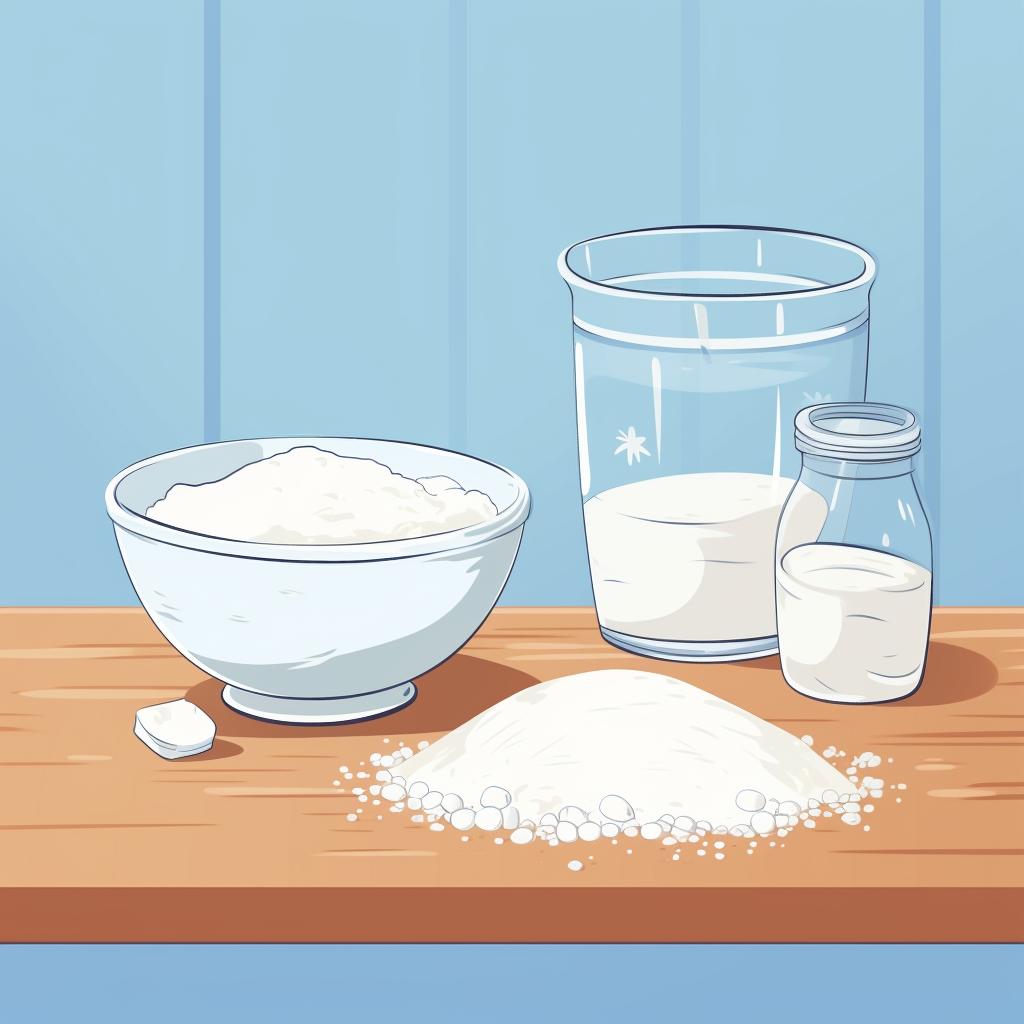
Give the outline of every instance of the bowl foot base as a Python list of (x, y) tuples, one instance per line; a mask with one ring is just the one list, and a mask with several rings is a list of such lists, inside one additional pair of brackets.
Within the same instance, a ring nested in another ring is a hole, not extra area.
[(337, 724), (372, 718), (390, 713), (410, 703), (416, 697), (417, 689), (411, 681), (384, 690), (350, 697), (304, 699), (275, 697), (253, 692), (229, 685), (224, 686), (222, 697), (228, 706), (250, 717), (283, 723), (313, 725)]
[(601, 626), (601, 634), (608, 643), (627, 651), (644, 656), (683, 662), (727, 662), (760, 658), (778, 653), (778, 641), (776, 636), (734, 641), (684, 641), (658, 640), (633, 636)]

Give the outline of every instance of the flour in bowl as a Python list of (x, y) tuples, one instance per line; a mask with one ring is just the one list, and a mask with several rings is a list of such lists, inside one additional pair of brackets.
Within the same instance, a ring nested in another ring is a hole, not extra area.
[(311, 446), (302, 446), (250, 464), (217, 481), (197, 485), (177, 484), (147, 510), (148, 518), (188, 531), (234, 540), (278, 544), (342, 544), (421, 537), (477, 525), (497, 517), (497, 509), (489, 497), (480, 491), (464, 489), (457, 481), (441, 476), (411, 479), (374, 460), (342, 456)]

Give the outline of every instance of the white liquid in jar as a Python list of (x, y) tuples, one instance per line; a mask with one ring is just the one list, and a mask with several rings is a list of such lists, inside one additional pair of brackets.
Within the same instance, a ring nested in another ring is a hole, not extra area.
[(789, 551), (782, 557), (777, 584), (778, 622), (782, 670), (789, 684), (804, 694), (828, 700), (854, 703), (895, 700), (913, 692), (920, 682), (926, 654), (931, 604), (931, 573), (920, 565), (892, 554), (848, 545), (804, 544)]
[(676, 641), (727, 641), (771, 637), (775, 635), (774, 568), (775, 537), (781, 510), (794, 481), (790, 478), (752, 473), (699, 473), (663, 477), (620, 486), (595, 495), (584, 504), (588, 550), (599, 621), (607, 628), (637, 637)]

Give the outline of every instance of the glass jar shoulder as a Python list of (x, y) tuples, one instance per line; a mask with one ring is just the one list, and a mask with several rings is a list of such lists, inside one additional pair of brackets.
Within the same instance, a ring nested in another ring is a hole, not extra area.
[(804, 466), (782, 513), (777, 538), (777, 557), (780, 561), (793, 547), (813, 543), (850, 546), (885, 552), (910, 561), (930, 571), (932, 567), (932, 544), (928, 521), (909, 460), (898, 463), (869, 466), (845, 467), (839, 472), (826, 472), (827, 468)]

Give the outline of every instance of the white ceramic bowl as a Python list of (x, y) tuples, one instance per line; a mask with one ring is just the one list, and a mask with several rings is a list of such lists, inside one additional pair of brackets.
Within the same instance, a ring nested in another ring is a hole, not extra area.
[[(108, 484), (105, 501), (126, 570), (146, 611), (169, 642), (192, 663), (226, 683), (224, 701), (246, 714), (283, 722), (318, 723), (347, 721), (387, 713), (411, 701), (416, 693), (412, 680), (448, 658), (475, 632), (494, 605), (512, 569), (531, 504), (525, 482), (506, 469), (460, 453), (396, 441), (315, 437), (242, 440), (196, 446), (155, 456), (125, 469)], [(499, 511), (495, 519), (473, 527), (418, 538), (340, 545), (282, 545), (229, 540), (183, 530), (146, 518), (146, 510), (175, 484), (215, 481), (247, 464), (299, 445), (313, 445), (340, 455), (372, 458), (409, 477), (444, 475), (489, 495)]]

